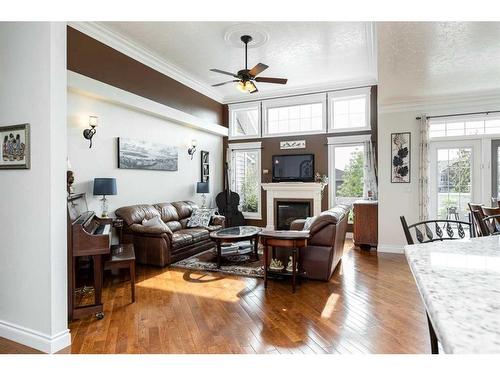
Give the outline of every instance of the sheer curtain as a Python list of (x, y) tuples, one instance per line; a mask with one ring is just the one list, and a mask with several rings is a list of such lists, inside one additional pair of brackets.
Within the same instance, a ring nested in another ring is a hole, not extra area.
[(369, 191), (371, 194), (371, 199), (376, 200), (378, 199), (378, 191), (376, 175), (376, 168), (375, 151), (372, 142), (368, 140), (364, 142), (364, 176), (363, 197), (366, 199), (370, 197)]
[(430, 162), (429, 155), (429, 121), (426, 115), (422, 113), (420, 123), (420, 136), (419, 159), (419, 178), (418, 182), (419, 196), (419, 221), (427, 220), (429, 217), (429, 166)]

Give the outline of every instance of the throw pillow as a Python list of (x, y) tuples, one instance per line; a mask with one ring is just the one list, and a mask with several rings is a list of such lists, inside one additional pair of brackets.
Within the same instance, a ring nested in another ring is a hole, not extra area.
[(192, 228), (197, 227), (207, 227), (209, 224), (212, 217), (215, 213), (216, 209), (207, 209), (195, 208), (193, 211), (191, 216), (186, 226)]
[(142, 224), (144, 226), (149, 227), (162, 226), (164, 225), (159, 216), (155, 216), (150, 219), (143, 219)]
[(303, 229), (304, 230), (309, 230), (313, 222), (315, 221), (316, 217), (307, 217), (304, 224)]

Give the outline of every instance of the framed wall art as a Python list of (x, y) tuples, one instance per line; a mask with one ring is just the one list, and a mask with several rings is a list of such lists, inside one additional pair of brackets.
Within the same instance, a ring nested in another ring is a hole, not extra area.
[(143, 169), (150, 170), (173, 171), (178, 171), (178, 151), (177, 147), (164, 144), (141, 140), (126, 138), (118, 138), (118, 167), (124, 169)]
[(0, 159), (0, 169), (30, 169), (30, 129), (29, 124), (22, 124), (18, 125), (0, 127), (0, 137), (2, 144)]
[(391, 133), (391, 183), (410, 183), (411, 169), (411, 132), (405, 132), (403, 133)]
[(210, 173), (209, 160), (209, 152), (205, 151), (201, 151), (201, 182), (208, 182)]

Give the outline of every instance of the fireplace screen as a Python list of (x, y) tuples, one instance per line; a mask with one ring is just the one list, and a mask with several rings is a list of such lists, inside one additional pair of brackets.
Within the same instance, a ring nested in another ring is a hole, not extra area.
[(289, 230), (292, 222), (296, 219), (304, 219), (311, 216), (310, 210), (311, 206), (310, 202), (305, 201), (278, 201), (276, 204), (276, 211), (277, 215), (276, 222), (276, 229), (281, 230)]

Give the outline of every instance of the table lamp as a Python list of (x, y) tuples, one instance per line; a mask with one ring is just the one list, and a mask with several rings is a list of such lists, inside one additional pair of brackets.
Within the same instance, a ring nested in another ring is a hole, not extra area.
[(102, 213), (101, 217), (105, 218), (108, 217), (108, 206), (106, 196), (109, 195), (117, 195), (116, 178), (95, 178), (94, 180), (93, 195), (101, 195), (104, 197), (101, 199), (102, 205)]
[(206, 199), (205, 194), (208, 193), (209, 193), (209, 183), (207, 182), (197, 182), (197, 187), (196, 191), (198, 194), (202, 194), (202, 207), (200, 208), (206, 208)]

